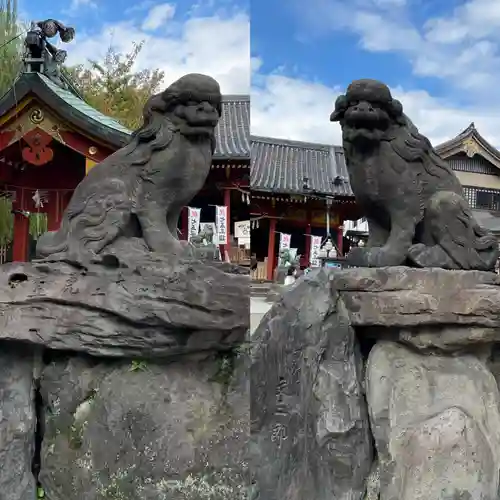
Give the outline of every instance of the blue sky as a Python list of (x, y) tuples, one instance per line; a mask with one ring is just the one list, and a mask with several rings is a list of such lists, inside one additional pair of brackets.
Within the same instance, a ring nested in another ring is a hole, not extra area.
[(84, 62), (89, 57), (100, 58), (111, 43), (122, 53), (130, 50), (132, 42), (147, 41), (137, 63), (142, 69), (159, 67), (166, 72), (166, 84), (189, 71), (206, 72), (218, 78), (225, 93), (248, 93), (252, 82), (252, 130), (254, 134), (325, 143), (340, 143), (340, 131), (337, 125), (329, 123), (328, 118), (335, 99), (352, 79), (364, 77), (379, 78), (388, 84), (418, 127), (436, 144), (454, 136), (474, 121), (482, 134), (500, 147), (500, 34), (500, 0), (186, 0), (174, 2), (119, 0), (54, 0), (48, 4), (23, 0), (21, 7), (27, 19), (54, 17), (75, 26), (78, 38), (67, 48), (70, 62)]
[(474, 121), (482, 134), (500, 147), (500, 87), (498, 83), (500, 76), (500, 0), (252, 0), (251, 19), (251, 41), (254, 64), (258, 69), (253, 76), (254, 85), (252, 127), (259, 134), (330, 143), (340, 141), (340, 130), (334, 125), (328, 125), (328, 116), (335, 98), (353, 79), (366, 77), (380, 79), (391, 87), (417, 125), (435, 144), (450, 138)]

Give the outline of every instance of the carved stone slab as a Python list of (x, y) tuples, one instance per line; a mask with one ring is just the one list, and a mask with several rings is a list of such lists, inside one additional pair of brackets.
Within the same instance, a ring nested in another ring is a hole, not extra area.
[(419, 327), (441, 325), (471, 325), (489, 327), (500, 327), (500, 277), (493, 273), (474, 271), (449, 271), (441, 269), (417, 269), (406, 267), (389, 267), (387, 268), (354, 268), (332, 272), (330, 276), (332, 286), (338, 290), (350, 314), (350, 318), (352, 326)]
[(249, 327), (249, 276), (227, 272), (224, 266), (210, 265), (195, 261), (180, 263), (173, 268), (167, 264), (169, 259), (151, 255), (134, 269), (97, 266), (86, 271), (61, 263), (18, 263), (0, 267), (0, 340), (13, 340), (36, 344), (52, 349), (83, 352), (95, 356), (118, 357), (168, 357), (211, 350), (223, 350), (242, 341)]
[(329, 276), (321, 269), (311, 277), (307, 275), (287, 290), (267, 314), (253, 335), (254, 345), (250, 375), (250, 412), (252, 424), (251, 466), (255, 473), (259, 500), (305, 499), (324, 500), (341, 499), (360, 500), (364, 498), (365, 484), (372, 462), (372, 452), (366, 404), (362, 388), (362, 362), (354, 331), (349, 324), (348, 313), (337, 292), (329, 287)]

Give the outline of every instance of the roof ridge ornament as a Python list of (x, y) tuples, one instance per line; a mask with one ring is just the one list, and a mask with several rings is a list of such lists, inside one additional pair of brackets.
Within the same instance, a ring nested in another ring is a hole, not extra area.
[(69, 87), (62, 76), (60, 66), (66, 60), (67, 54), (66, 50), (59, 49), (48, 41), (48, 38), (52, 38), (58, 34), (62, 42), (67, 43), (71, 42), (74, 38), (75, 32), (74, 28), (67, 27), (57, 20), (49, 19), (42, 21), (33, 21), (25, 39), (25, 50), (23, 60), (25, 73), (39, 73), (44, 75), (56, 84), (63, 88)]

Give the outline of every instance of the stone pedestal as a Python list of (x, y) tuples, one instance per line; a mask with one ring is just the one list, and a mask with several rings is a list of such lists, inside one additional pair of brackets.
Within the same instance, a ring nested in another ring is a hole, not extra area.
[(250, 482), (246, 453), (249, 431), (248, 359), (245, 341), (249, 326), (249, 278), (230, 265), (186, 260), (173, 266), (166, 257), (149, 254), (133, 268), (97, 266), (85, 270), (60, 262), (13, 264), (0, 267), (0, 466), (0, 500), (37, 500), (37, 490), (49, 500), (132, 500), (209, 500), (245, 500)]
[(0, 500), (36, 500), (36, 482), (33, 470), (33, 459), (35, 455), (36, 418), (34, 394), (35, 366), (32, 350), (21, 345), (3, 345), (0, 359)]
[[(500, 277), (491, 273), (395, 267), (375, 269), (357, 268), (331, 272), (320, 270), (306, 276), (281, 298), (262, 321), (254, 336), (258, 340), (252, 368), (253, 448), (258, 458), (273, 456), (272, 464), (257, 472), (262, 499), (304, 498), (348, 500), (498, 500), (500, 461), (500, 397), (497, 383), (491, 371), (493, 346), (500, 340)], [(279, 426), (288, 439), (273, 448), (264, 437)], [(253, 389), (259, 372), (261, 384)]]

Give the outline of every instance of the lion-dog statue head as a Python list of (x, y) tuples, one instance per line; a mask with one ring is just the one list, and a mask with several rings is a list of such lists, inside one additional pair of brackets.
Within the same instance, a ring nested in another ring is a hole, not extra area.
[[(170, 132), (172, 125), (184, 135), (194, 141), (209, 137), (212, 143), (212, 154), (216, 147), (214, 132), (222, 112), (222, 98), (219, 84), (216, 80), (207, 75), (192, 73), (181, 77), (162, 92), (154, 95), (147, 102), (143, 111), (143, 125), (133, 133), (133, 137), (137, 143), (154, 142), (160, 147), (154, 149), (162, 149), (162, 143), (170, 138)], [(169, 131), (164, 130), (165, 125), (169, 126)]]
[(335, 102), (335, 108), (330, 117), (330, 121), (339, 121), (342, 127), (344, 140), (351, 142), (359, 141), (363, 143), (378, 142), (385, 138), (393, 127), (406, 125), (406, 118), (403, 113), (403, 107), (400, 101), (393, 98), (389, 89), (385, 84), (371, 79), (357, 80), (350, 84), (345, 95), (340, 95)]

